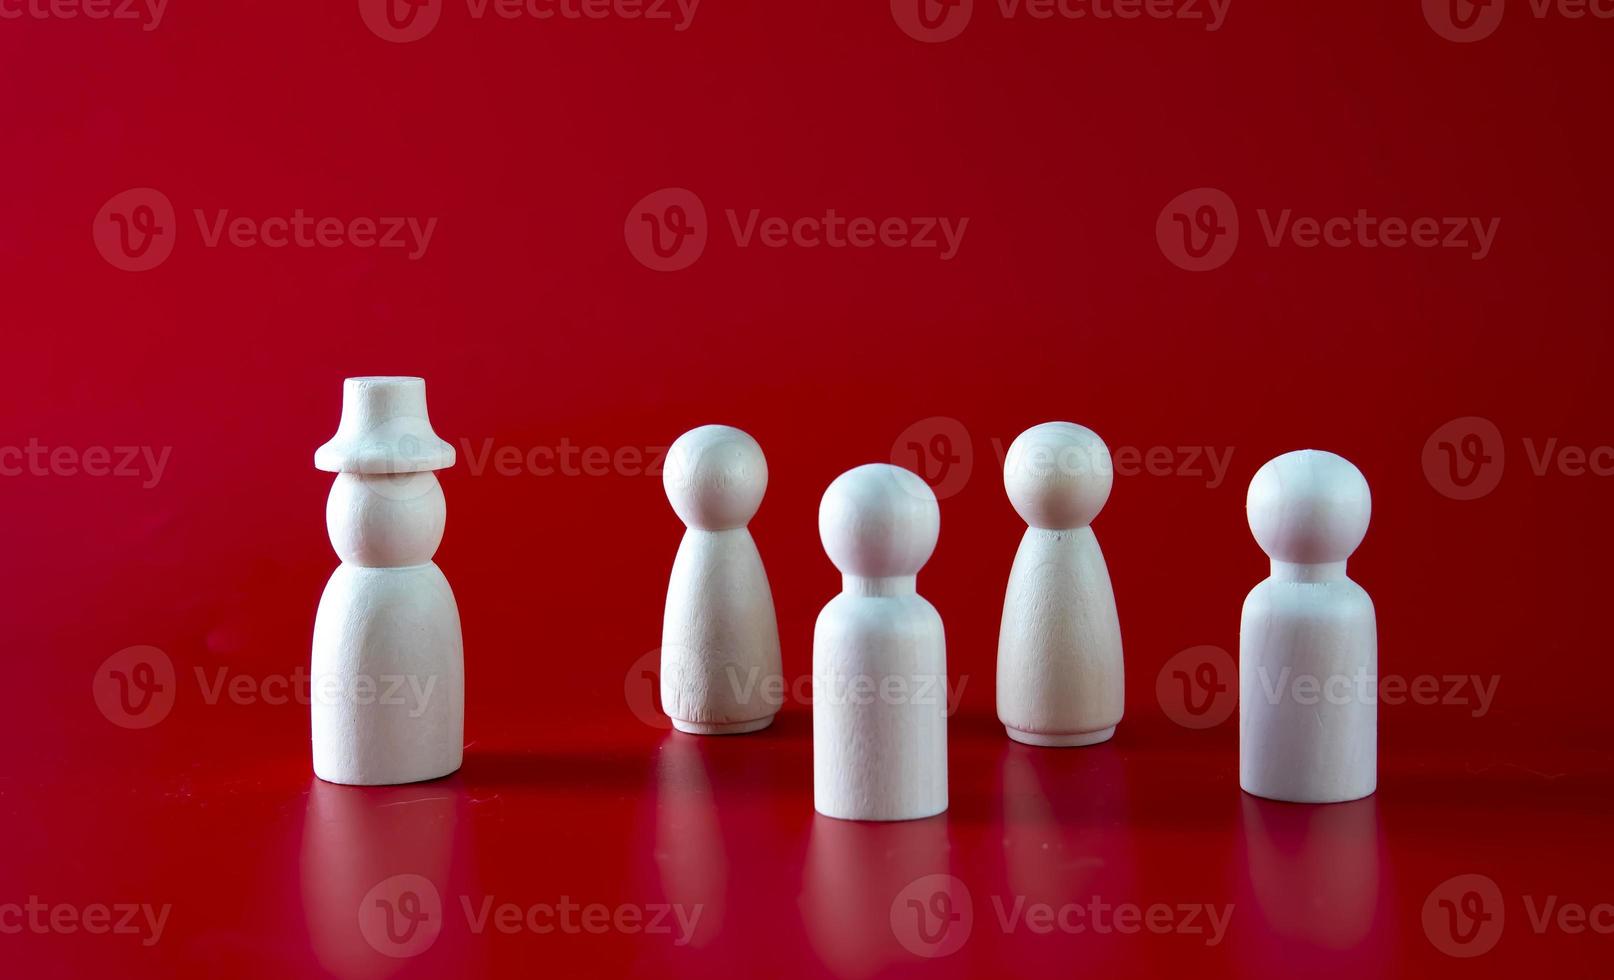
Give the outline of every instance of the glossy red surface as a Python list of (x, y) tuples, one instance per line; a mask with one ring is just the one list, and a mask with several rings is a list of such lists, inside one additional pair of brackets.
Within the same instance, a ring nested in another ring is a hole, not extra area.
[[(1503, 745), (1444, 752), (1401, 748), (1412, 733), (1391, 713), (1380, 793), (1361, 802), (1317, 808), (1278, 804), (1240, 794), (1231, 768), (1236, 749), (1230, 728), (1189, 734), (1140, 710), (1112, 744), (1086, 751), (1038, 751), (1008, 742), (989, 718), (960, 714), (952, 725), (952, 808), (942, 817), (902, 824), (851, 824), (811, 812), (809, 715), (793, 709), (757, 738), (706, 739), (653, 731), (621, 713), (613, 725), (534, 720), (519, 739), (474, 741), (460, 774), (430, 783), (367, 790), (317, 782), (291, 746), (303, 741), (296, 711), (241, 709), (189, 752), (143, 770), (86, 772), (6, 795), (12, 854), (1, 879), (10, 894), (59, 905), (150, 903), (161, 933), (136, 918), (133, 933), (89, 936), (62, 928), (7, 936), (8, 959), (26, 975), (224, 975), (441, 976), (458, 972), (852, 976), (1068, 971), (1075, 962), (1099, 975), (1145, 976), (1187, 970), (1218, 976), (1515, 974), (1526, 969), (1589, 977), (1607, 963), (1605, 934), (1570, 931), (1606, 897), (1607, 788), (1603, 753), (1538, 754)], [(1459, 943), (1478, 924), (1437, 907), (1457, 874), (1482, 874), (1498, 887), (1503, 932), (1478, 959), (1449, 959), (1443, 951), (1484, 947), (1487, 933)], [(380, 919), (406, 890), (421, 896), (422, 925)]]
[[(0, 970), (12, 976), (874, 975), (1600, 975), (1611, 960), (1608, 554), (1611, 164), (1606, 109), (1611, 22), (1521, 3), (1472, 44), (1446, 40), (1440, 5), (1233, 2), (1217, 31), (1183, 20), (1035, 17), (981, 1), (956, 39), (921, 44), (886, 4), (702, 4), (685, 31), (662, 21), (512, 17), (447, 3), (429, 34), (396, 43), (368, 27), (356, 2), (170, 3), (156, 28), (1, 0), (0, 279), (8, 372), (0, 391), (7, 707), (0, 715)], [(650, 679), (667, 573), (681, 532), (653, 471), (661, 446), (708, 420), (747, 428), (768, 453), (772, 484), (752, 529), (771, 574), (790, 679), (808, 675), (813, 616), (840, 584), (816, 540), (816, 502), (835, 474), (873, 459), (919, 468), (943, 497), (940, 547), (918, 582), (945, 619), (958, 708), (950, 727), (951, 809), (939, 819), (885, 827), (835, 823), (812, 814), (809, 706), (797, 684), (776, 727), (757, 736), (696, 740), (658, 728)], [(465, 627), (469, 742), (463, 771), (435, 783), (366, 791), (315, 782), (299, 685), (319, 593), (334, 565), (312, 451), (334, 431), (344, 375), (424, 374), (437, 431), (459, 448), (440, 563), (457, 593)], [(1350, 569), (1378, 604), (1382, 674), (1380, 792), (1360, 803), (1306, 809), (1241, 796), (1228, 696), (1241, 598), (1266, 570), (1243, 519), (1244, 487), (1264, 459), (1308, 444), (1352, 458), (1374, 488), (1374, 522)], [(993, 664), (1003, 585), (1022, 526), (1002, 495), (999, 454), (1019, 430), (1052, 417), (1090, 424), (1117, 453), (1117, 487), (1095, 526), (1115, 583), (1127, 656), (1128, 714), (1112, 744), (1039, 752), (1008, 742), (993, 719)], [(734, 228), (759, 216), (967, 217), (959, 250), (742, 245)], [(1286, 209), (1290, 217), (1475, 218), (1496, 232), (1486, 250), (1268, 244)], [(679, 271), (654, 271), (636, 201), (685, 187), (706, 210), (706, 250)], [(220, 218), (292, 216), (341, 218), (334, 246), (207, 244)], [(1220, 268), (1195, 273), (1170, 232), (1218, 199), (1237, 208), (1241, 237)], [(173, 204), (150, 260), (118, 259), (119, 217), (138, 233), (144, 187)], [(436, 220), (424, 252), (362, 246), (352, 218)]]

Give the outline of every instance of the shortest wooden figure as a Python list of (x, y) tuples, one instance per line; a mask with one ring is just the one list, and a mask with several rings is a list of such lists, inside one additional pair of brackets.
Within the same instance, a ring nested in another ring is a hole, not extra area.
[(916, 575), (933, 553), (939, 535), (939, 508), (933, 492), (917, 474), (888, 464), (868, 464), (845, 472), (828, 487), (819, 510), (819, 532), (827, 554), (843, 575), (843, 590), (822, 609), (815, 626), (813, 658), (813, 747), (815, 808), (825, 816), (846, 819), (892, 821), (929, 817), (947, 809), (947, 686), (943, 622), (936, 609), (916, 592)]
[(1255, 539), (1271, 560), (1271, 575), (1250, 592), (1244, 604), (1240, 632), (1240, 786), (1258, 797), (1301, 803), (1345, 802), (1373, 794), (1376, 786), (1377, 714), (1377, 642), (1375, 612), (1370, 596), (1346, 575), (1346, 561), (1366, 536), (1372, 504), (1367, 481), (1352, 463), (1333, 453), (1303, 449), (1268, 461), (1252, 478), (1247, 497), (1247, 517)]
[(424, 380), (410, 377), (362, 377), (346, 379), (340, 425), (335, 436), (315, 453), (316, 468), (337, 474), (326, 507), (329, 538), (342, 562), (327, 584), (318, 608), (313, 635), (310, 695), (314, 773), (333, 783), (372, 785), (409, 783), (447, 775), (461, 767), (463, 746), (463, 654), (460, 618), (450, 585), (432, 559), (445, 530), (446, 502), (433, 471), (453, 466), (456, 451), (434, 433), (427, 416)]

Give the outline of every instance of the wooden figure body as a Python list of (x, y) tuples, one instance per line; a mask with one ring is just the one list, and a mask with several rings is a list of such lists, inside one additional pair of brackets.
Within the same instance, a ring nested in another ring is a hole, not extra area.
[(452, 589), (432, 559), (444, 533), (447, 504), (433, 471), (454, 465), (455, 451), (433, 433), (426, 412), (424, 383), (420, 378), (370, 377), (346, 379), (341, 423), (335, 437), (315, 454), (317, 468), (337, 473), (327, 504), (327, 529), (341, 562), (321, 597), (314, 627), (310, 686), (313, 760), (316, 776), (330, 782), (367, 785), (408, 783), (446, 775), (461, 767), (463, 744), (463, 653), (460, 621)]
[(1016, 555), (1006, 589), (997, 659), (997, 711), (1010, 738), (1037, 746), (1083, 746), (1111, 739), (1124, 710), (1124, 670), (1118, 615), (1108, 569), (1090, 524), (1108, 500), (1113, 481), (1112, 459), (1103, 441), (1088, 428), (1066, 422), (1049, 422), (1028, 429), (1015, 440), (1005, 457), (1004, 484), (1013, 506), (1028, 525)]
[(686, 432), (669, 448), (663, 480), (668, 499), (687, 527), (670, 575), (664, 615), (660, 681), (662, 706), (678, 730), (694, 734), (742, 734), (769, 726), (783, 701), (783, 675), (777, 623), (770, 588), (762, 560), (747, 525), (760, 506), (769, 478), (765, 459), (756, 441), (741, 429), (710, 424)]
[(1271, 559), (1271, 576), (1251, 590), (1244, 604), (1240, 632), (1240, 785), (1246, 792), (1269, 799), (1305, 803), (1341, 802), (1371, 795), (1376, 787), (1377, 717), (1377, 639), (1374, 607), (1369, 595), (1346, 575), (1346, 561), (1364, 538), (1372, 509), (1368, 484), (1354, 465), (1332, 453), (1304, 449), (1266, 462), (1251, 481), (1247, 502), (1248, 521), (1258, 543)]
[(916, 590), (916, 575), (935, 549), (939, 531), (939, 509), (933, 492), (916, 474), (887, 464), (868, 464), (841, 474), (826, 491), (819, 512), (819, 532), (829, 558), (843, 574), (843, 590), (823, 608), (815, 625), (813, 659), (813, 750), (815, 807), (829, 817), (863, 820), (906, 820), (931, 816), (947, 809), (946, 690), (945, 638), (941, 616)]

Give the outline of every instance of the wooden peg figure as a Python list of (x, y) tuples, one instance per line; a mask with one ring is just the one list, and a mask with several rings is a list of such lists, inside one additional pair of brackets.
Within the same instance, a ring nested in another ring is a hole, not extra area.
[(767, 464), (759, 445), (749, 434), (728, 425), (705, 425), (685, 433), (670, 446), (663, 474), (664, 489), (674, 510), (687, 527), (672, 568), (664, 611), (660, 690), (663, 708), (678, 731), (702, 735), (741, 734), (767, 728), (782, 705), (784, 692), (779, 636), (771, 591), (762, 560), (748, 525), (760, 507), (768, 482)]
[(918, 475), (888, 464), (869, 464), (849, 470), (831, 483), (819, 509), (819, 532), (828, 557), (842, 573), (843, 590), (822, 609), (815, 626), (813, 660), (813, 743), (815, 807), (826, 816), (858, 820), (907, 820), (931, 816), (947, 809), (946, 678), (944, 627), (939, 613), (916, 591), (917, 574), (935, 549), (939, 532), (939, 508), (933, 492)]
[(318, 608), (312, 644), (311, 697), (313, 765), (317, 777), (331, 782), (370, 785), (407, 783), (439, 777), (457, 770), (462, 762), (464, 706), (462, 628), (453, 592), (433, 558), (445, 530), (446, 502), (433, 471), (453, 466), (456, 451), (433, 432), (427, 415), (424, 380), (410, 377), (357, 377), (345, 381), (341, 421), (336, 436), (315, 453), (316, 468), (337, 474), (327, 502), (326, 521), (331, 542), (342, 562), (327, 584)]
[(1091, 524), (1109, 498), (1113, 481), (1113, 463), (1105, 443), (1090, 429), (1068, 422), (1048, 422), (1024, 431), (1005, 455), (1004, 482), (1011, 503), (1028, 526), (1017, 551), (1007, 585), (1000, 630), (997, 667), (997, 704), (999, 717), (1011, 739), (1030, 745), (1060, 747), (1093, 745), (1111, 739), (1124, 712), (1124, 670), (1118, 612), (1107, 566)]
[(1342, 802), (1372, 795), (1376, 786), (1377, 718), (1377, 638), (1374, 606), (1368, 594), (1346, 575), (1346, 561), (1365, 537), (1372, 507), (1369, 486), (1360, 471), (1346, 459), (1329, 452), (1306, 450), (1281, 455), (1262, 466), (1250, 483), (1246, 513), (1256, 541), (1271, 559), (1271, 574), (1250, 592), (1244, 604), (1240, 632), (1240, 785), (1246, 792), (1270, 799), (1302, 803)]

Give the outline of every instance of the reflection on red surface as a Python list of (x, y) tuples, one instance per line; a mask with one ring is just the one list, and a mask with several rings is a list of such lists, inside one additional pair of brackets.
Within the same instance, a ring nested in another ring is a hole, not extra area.
[(457, 848), (467, 846), (470, 822), (463, 819), (465, 792), (456, 778), (394, 787), (352, 787), (311, 780), (300, 857), (300, 880), (310, 947), (320, 966), (339, 977), (361, 980), (430, 971), (432, 963), (462, 962), (466, 955), (461, 896), (468, 894), (456, 861)]
[(1377, 796), (1323, 807), (1282, 803), (1242, 794), (1240, 814), (1241, 859), (1238, 868), (1240, 930), (1235, 930), (1235, 938), (1259, 937), (1259, 941), (1238, 943), (1240, 959), (1251, 969), (1272, 969), (1282, 962), (1305, 962), (1313, 974), (1374, 976), (1387, 961), (1395, 939)]
[(698, 737), (676, 732), (667, 735), (661, 744), (656, 783), (656, 815), (654, 839), (654, 857), (666, 901), (689, 909), (700, 908), (698, 923), (686, 944), (697, 949), (707, 947), (723, 932), (729, 866), (711, 780), (701, 754)]
[[(1030, 747), (1004, 738), (999, 758), (1006, 888), (1002, 894), (982, 898), (982, 916), (990, 916), (993, 929), (1055, 945), (1064, 953), (1079, 953), (1083, 967), (1105, 975), (1130, 958), (1153, 938), (1101, 931), (1109, 913), (1092, 914), (1093, 902), (1109, 908), (1120, 902), (1139, 903), (1134, 834), (1125, 821), (1129, 809), (1125, 773), (1114, 746), (1056, 749)], [(1054, 917), (1048, 933), (1038, 936), (1026, 916), (1045, 906)]]
[[(914, 963), (934, 953), (947, 958), (970, 930), (964, 911), (969, 898), (950, 871), (948, 816), (944, 814), (922, 820), (879, 823), (844, 821), (815, 814), (811, 825), (801, 898), (801, 912), (808, 942), (825, 966), (842, 978), (872, 977), (898, 964)], [(939, 963), (955, 964), (955, 959), (938, 959)]]
[(1002, 789), (1005, 861), (1008, 884), (1015, 894), (1057, 905), (1096, 893), (1129, 894), (1134, 890), (1131, 836), (1124, 823), (1127, 805), (1124, 775), (1117, 754), (1104, 748), (1049, 749), (1026, 746), (1004, 738), (999, 767)]

